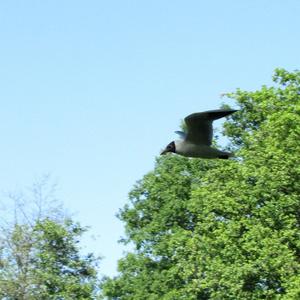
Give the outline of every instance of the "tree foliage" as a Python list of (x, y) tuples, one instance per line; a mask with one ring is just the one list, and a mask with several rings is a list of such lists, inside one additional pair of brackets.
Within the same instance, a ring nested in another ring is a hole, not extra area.
[(250, 92), (239, 90), (226, 96), (235, 99), (240, 111), (232, 115), (224, 125), (224, 134), (229, 137), (238, 157), (234, 160), (208, 160), (188, 159), (171, 155), (158, 158), (155, 168), (135, 185), (129, 196), (130, 202), (121, 211), (119, 216), (126, 226), (126, 241), (135, 244), (135, 251), (129, 253), (119, 261), (119, 275), (113, 278), (104, 278), (102, 286), (104, 295), (109, 299), (133, 300), (148, 299), (176, 300), (181, 299), (193, 300), (200, 299), (300, 299), (300, 166), (299, 162), (300, 144), (300, 72), (288, 72), (282, 69), (276, 69), (274, 76), (274, 87), (263, 86), (259, 91)]
[[(87, 229), (63, 214), (61, 208), (48, 206), (46, 201), (51, 201), (50, 194), (44, 194), (46, 183), (34, 185), (33, 191), (34, 195), (34, 201), (20, 200), (20, 196), (9, 198), (15, 202), (15, 209), (11, 222), (2, 223), (0, 238), (0, 262), (1, 266), (0, 273), (0, 298), (7, 300), (47, 300), (96, 299), (99, 292), (97, 274), (97, 265), (98, 259), (91, 254), (83, 255), (80, 250), (79, 243), (81, 237)], [(36, 205), (30, 205), (31, 201)], [(47, 206), (47, 211), (43, 208)]]

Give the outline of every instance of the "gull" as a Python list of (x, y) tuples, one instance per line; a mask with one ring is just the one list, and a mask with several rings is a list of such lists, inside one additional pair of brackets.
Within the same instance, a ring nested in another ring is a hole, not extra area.
[(178, 154), (187, 157), (206, 158), (211, 159), (218, 158), (223, 159), (227, 159), (233, 156), (233, 154), (229, 152), (222, 151), (215, 148), (211, 147), (212, 142), (213, 130), (212, 125), (213, 121), (231, 114), (237, 111), (232, 109), (218, 109), (216, 110), (212, 110), (190, 114), (184, 119), (186, 126), (186, 131), (178, 131), (174, 132), (180, 136), (181, 140), (173, 141), (167, 145), (165, 149), (161, 153), (161, 155), (167, 154), (169, 152)]

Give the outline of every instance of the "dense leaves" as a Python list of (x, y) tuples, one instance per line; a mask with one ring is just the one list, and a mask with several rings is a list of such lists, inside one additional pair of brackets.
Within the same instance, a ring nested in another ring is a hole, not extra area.
[(129, 253), (119, 261), (119, 275), (113, 278), (106, 278), (103, 283), (103, 293), (110, 299), (132, 300), (137, 299), (189, 299), (300, 299), (300, 166), (299, 162), (300, 144), (300, 73), (279, 69), (275, 71), (273, 88), (264, 86), (258, 91), (250, 92), (239, 90), (226, 96), (235, 99), (240, 111), (232, 116), (224, 125), (224, 132), (230, 139), (238, 157), (229, 161), (188, 159), (171, 155), (158, 159), (154, 170), (148, 174), (135, 186), (130, 194), (130, 202), (120, 213), (120, 217), (126, 224), (127, 242), (133, 242), (136, 248), (133, 253)]

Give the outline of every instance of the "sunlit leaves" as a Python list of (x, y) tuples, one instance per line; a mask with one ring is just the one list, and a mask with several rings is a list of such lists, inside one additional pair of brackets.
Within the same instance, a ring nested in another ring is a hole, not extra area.
[(231, 140), (238, 157), (230, 161), (188, 159), (175, 156), (166, 156), (158, 160), (155, 169), (144, 177), (133, 189), (130, 195), (130, 203), (121, 211), (120, 216), (125, 223), (128, 240), (136, 246), (136, 251), (123, 258), (119, 265), (120, 274), (116, 278), (108, 279), (103, 283), (104, 293), (111, 299), (247, 299), (300, 299), (300, 166), (299, 162), (300, 144), (300, 73), (277, 69), (274, 76), (275, 85), (271, 87), (264, 86), (259, 90), (252, 92), (239, 90), (226, 96), (235, 99), (240, 111), (232, 115), (230, 120), (225, 123), (224, 132)]

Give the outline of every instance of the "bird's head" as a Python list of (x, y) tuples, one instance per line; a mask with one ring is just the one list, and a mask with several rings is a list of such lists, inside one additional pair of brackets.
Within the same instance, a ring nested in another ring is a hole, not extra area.
[(165, 149), (161, 152), (161, 155), (167, 154), (168, 152), (175, 153), (176, 151), (175, 142), (173, 141), (167, 145)]

